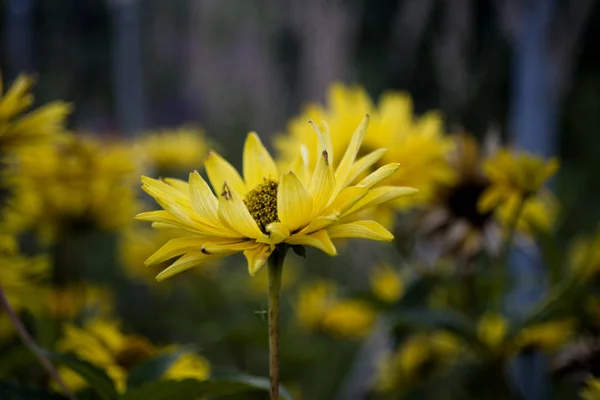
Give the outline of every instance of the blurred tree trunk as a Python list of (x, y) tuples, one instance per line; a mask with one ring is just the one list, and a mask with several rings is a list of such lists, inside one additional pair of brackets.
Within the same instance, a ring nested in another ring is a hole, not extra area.
[(34, 4), (34, 0), (5, 0), (5, 39), (6, 52), (4, 55), (6, 59), (0, 68), (3, 68), (3, 78), (7, 81), (11, 81), (21, 72), (33, 72), (32, 49), (32, 23)]
[(141, 29), (138, 0), (108, 0), (112, 15), (113, 73), (113, 89), (117, 116), (122, 134), (127, 135), (132, 135), (145, 128), (145, 115), (143, 81), (141, 53)]

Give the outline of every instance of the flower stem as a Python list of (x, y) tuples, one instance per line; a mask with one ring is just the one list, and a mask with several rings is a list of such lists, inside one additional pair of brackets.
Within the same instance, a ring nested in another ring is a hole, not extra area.
[(502, 302), (504, 298), (508, 283), (509, 256), (513, 243), (518, 222), (527, 200), (527, 196), (523, 196), (519, 201), (509, 222), (506, 239), (505, 240), (499, 256), (497, 265), (498, 287), (496, 298), (496, 306), (498, 311), (502, 312)]
[(269, 335), (269, 365), (270, 387), (270, 400), (279, 400), (279, 379), (280, 374), (279, 363), (280, 358), (279, 353), (279, 343), (280, 301), (281, 281), (283, 265), (287, 249), (287, 244), (279, 244), (268, 259), (268, 275), (269, 279), (268, 290), (268, 313)]
[(24, 326), (12, 308), (5, 293), (0, 285), (0, 307), (4, 309), (15, 329), (18, 335), (26, 346), (36, 357), (47, 372), (59, 385), (67, 397), (72, 400), (75, 400), (75, 397), (62, 380), (54, 366), (49, 359), (44, 356), (37, 345)]

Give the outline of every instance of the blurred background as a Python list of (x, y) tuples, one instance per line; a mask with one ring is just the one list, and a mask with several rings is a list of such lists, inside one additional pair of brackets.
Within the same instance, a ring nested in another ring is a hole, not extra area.
[[(467, 131), (479, 138), (494, 134), (519, 147), (545, 156), (559, 155), (562, 170), (552, 184), (567, 211), (557, 236), (569, 238), (577, 232), (591, 232), (600, 218), (600, 186), (595, 183), (600, 173), (600, 51), (600, 2), (592, 0), (301, 0), (202, 0), (2, 0), (0, 10), (0, 64), (5, 82), (12, 82), (21, 71), (36, 75), (36, 104), (61, 99), (75, 104), (68, 128), (106, 138), (134, 138), (152, 130), (188, 124), (201, 126), (222, 154), (239, 167), (245, 133), (256, 129), (269, 147), (273, 135), (287, 131), (287, 122), (310, 102), (324, 103), (331, 83), (362, 84), (374, 100), (387, 90), (402, 90), (411, 94), (417, 114), (434, 109), (442, 111), (447, 131)], [(115, 278), (117, 261), (97, 256), (86, 264), (88, 279), (112, 286), (118, 293), (117, 308), (127, 327), (154, 339), (198, 343), (211, 363), (265, 375), (264, 309), (267, 303), (259, 288), (251, 300), (230, 300), (227, 289), (239, 287), (232, 279), (195, 282), (194, 290), (169, 292), (173, 284), (193, 285), (189, 282), (165, 283), (158, 297), (146, 286)], [(362, 380), (361, 367), (339, 370), (335, 366), (349, 364), (363, 347), (357, 343), (304, 336), (296, 338), (292, 327), (284, 353), (284, 379), (306, 399), (353, 398), (353, 379)], [(335, 271), (320, 274), (342, 276), (340, 285), (357, 283), (361, 275), (343, 270), (344, 263), (357, 264), (346, 257)], [(246, 280), (245, 269), (233, 266), (239, 273), (237, 279)], [(115, 246), (113, 239), (102, 238), (102, 246)], [(320, 260), (312, 268), (328, 268), (326, 261)], [(323, 365), (312, 370), (314, 360), (323, 360)], [(363, 259), (375, 257), (366, 248)], [(329, 351), (328, 361), (321, 358), (323, 351)]]

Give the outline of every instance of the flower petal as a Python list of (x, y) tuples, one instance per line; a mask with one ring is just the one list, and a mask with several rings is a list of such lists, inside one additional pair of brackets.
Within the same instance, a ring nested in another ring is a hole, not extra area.
[(332, 168), (328, 160), (328, 153), (324, 150), (320, 157), (313, 175), (310, 187), (310, 192), (313, 202), (312, 217), (319, 215), (325, 208), (329, 202), (335, 188), (335, 180)]
[(360, 181), (356, 186), (362, 187), (369, 188), (375, 185), (384, 179), (388, 177), (398, 170), (401, 164), (397, 163), (390, 163), (379, 168), (375, 171)]
[[(344, 213), (361, 199), (366, 196), (369, 191), (367, 188), (355, 186), (351, 186), (344, 189), (337, 195), (333, 202), (329, 206), (327, 210), (336, 211), (340, 214)], [(328, 214), (326, 210), (325, 214)]]
[(330, 238), (362, 238), (381, 241), (390, 241), (394, 238), (392, 234), (380, 224), (374, 221), (367, 220), (363, 221), (359, 221), (343, 224), (333, 226), (327, 229), (329, 233)]
[(256, 222), (251, 215), (243, 201), (235, 191), (231, 191), (226, 182), (223, 187), (223, 193), (219, 196), (218, 215), (222, 223), (234, 231), (239, 232), (242, 236), (255, 239), (265, 236), (259, 228)]
[(331, 241), (327, 231), (325, 230), (321, 230), (314, 233), (307, 235), (296, 235), (292, 236), (286, 240), (286, 243), (294, 245), (308, 245), (316, 248), (321, 250), (327, 254), (333, 256), (337, 256), (337, 251), (335, 247)]
[(247, 192), (246, 185), (235, 168), (228, 162), (220, 156), (215, 151), (210, 151), (205, 160), (205, 167), (207, 174), (216, 195), (218, 195), (222, 190), (224, 184), (226, 181), (230, 188), (237, 192), (240, 196), (244, 196)]
[(161, 247), (144, 262), (145, 265), (151, 265), (160, 263), (194, 250), (198, 251), (206, 241), (206, 238), (198, 237), (181, 237), (179, 238), (175, 238), (170, 240)]
[(177, 261), (157, 275), (156, 280), (158, 281), (162, 281), (172, 276), (196, 266), (202, 265), (209, 261), (218, 259), (219, 257), (210, 256), (203, 253), (199, 251), (190, 252), (181, 257)]
[(269, 239), (268, 244), (278, 244), (282, 242), (290, 236), (290, 231), (287, 226), (280, 222), (274, 222), (267, 225), (266, 229), (269, 233), (268, 237)]
[(478, 211), (484, 213), (492, 210), (501, 204), (509, 195), (510, 191), (505, 188), (501, 185), (495, 185), (490, 187), (482, 194), (477, 203), (477, 207)]
[(367, 208), (373, 207), (396, 199), (400, 197), (416, 193), (418, 190), (414, 188), (406, 187), (382, 186), (370, 190), (368, 193), (341, 216), (344, 217)]
[(254, 276), (260, 269), (268, 259), (275, 247), (273, 246), (260, 244), (255, 247), (244, 251), (244, 256), (246, 257), (248, 264), (248, 270), (251, 276)]
[(243, 251), (256, 246), (256, 242), (249, 240), (244, 241), (232, 243), (233, 242), (208, 242), (204, 243), (201, 247), (201, 252), (207, 255), (227, 255), (241, 251)]
[(344, 186), (350, 184), (361, 175), (361, 174), (372, 166), (383, 157), (383, 155), (389, 150), (385, 148), (380, 148), (362, 157), (353, 164), (350, 170), (350, 172)]
[(344, 185), (345, 185), (356, 157), (361, 146), (369, 123), (369, 115), (367, 114), (356, 129), (352, 137), (344, 155), (339, 164), (336, 171), (335, 176), (337, 184), (335, 189), (336, 193), (342, 190)]
[(254, 131), (248, 134), (244, 145), (243, 164), (243, 169), (244, 177), (247, 188), (251, 189), (261, 184), (265, 179), (269, 179), (275, 181), (279, 178), (276, 165), (269, 153), (262, 143), (259, 137)]
[(311, 217), (313, 205), (311, 197), (295, 174), (290, 171), (282, 176), (278, 187), (277, 200), (277, 208), (279, 220), (292, 232), (304, 226)]
[(211, 190), (208, 185), (198, 172), (196, 171), (190, 173), (189, 182), (189, 193), (191, 201), (191, 206), (203, 222), (216, 227), (222, 226), (218, 218), (218, 201)]

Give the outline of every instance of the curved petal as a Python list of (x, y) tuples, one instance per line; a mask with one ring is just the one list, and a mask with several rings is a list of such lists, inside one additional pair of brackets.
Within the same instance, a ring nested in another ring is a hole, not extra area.
[(350, 170), (349, 176), (343, 186), (349, 185), (358, 178), (361, 174), (372, 166), (383, 157), (383, 155), (389, 150), (385, 148), (380, 148), (362, 157), (353, 164)]
[(335, 188), (335, 179), (332, 167), (328, 160), (328, 153), (324, 150), (320, 157), (312, 177), (310, 188), (309, 190), (313, 201), (312, 217), (320, 214), (328, 204)]
[(321, 250), (327, 254), (333, 256), (337, 256), (337, 251), (335, 247), (331, 241), (327, 231), (325, 230), (321, 230), (314, 233), (307, 235), (298, 235), (292, 236), (286, 240), (286, 243), (294, 245), (308, 245), (316, 248)]
[(306, 235), (315, 232), (324, 228), (334, 223), (338, 220), (340, 215), (339, 212), (334, 212), (329, 215), (321, 216), (317, 217), (310, 222), (307, 226), (298, 232), (298, 235)]
[(477, 209), (481, 212), (487, 212), (492, 210), (502, 203), (508, 197), (507, 194), (511, 192), (507, 190), (501, 186), (496, 185), (489, 188), (482, 194), (477, 203)]
[(287, 226), (280, 222), (274, 222), (269, 224), (266, 228), (267, 232), (269, 232), (268, 239), (268, 244), (278, 244), (282, 242), (290, 236), (290, 231)]
[(246, 258), (248, 263), (248, 270), (251, 276), (253, 276), (259, 271), (275, 248), (274, 246), (260, 244), (243, 252)]
[(256, 246), (256, 242), (249, 240), (233, 243), (229, 242), (208, 242), (204, 243), (201, 247), (201, 252), (207, 255), (227, 255), (241, 251), (243, 251)]
[(278, 187), (277, 200), (277, 208), (279, 220), (292, 232), (304, 226), (311, 217), (313, 205), (311, 197), (295, 174), (290, 171), (282, 176)]
[(209, 261), (218, 259), (219, 257), (210, 256), (203, 253), (199, 251), (190, 252), (181, 257), (177, 261), (157, 275), (156, 280), (158, 281), (162, 281), (179, 273), (189, 269), (197, 266), (202, 265)]
[(360, 221), (337, 225), (331, 227), (327, 229), (329, 233), (330, 238), (362, 238), (381, 241), (391, 241), (394, 237), (390, 232), (377, 222), (367, 220), (365, 221)]
[[(364, 197), (368, 194), (369, 190), (367, 188), (355, 186), (351, 186), (344, 189), (339, 193), (333, 201), (328, 207), (328, 210), (332, 211), (336, 211), (340, 214), (342, 214)], [(326, 210), (325, 214), (328, 214)]]
[(382, 186), (370, 190), (368, 193), (353, 206), (342, 215), (344, 217), (367, 208), (373, 207), (396, 199), (400, 197), (416, 193), (418, 190), (413, 188), (407, 187)]
[(259, 137), (254, 131), (248, 134), (244, 145), (243, 164), (243, 172), (246, 185), (250, 189), (254, 188), (260, 184), (266, 179), (277, 181), (278, 177), (277, 167), (270, 154), (262, 143)]
[(382, 180), (388, 177), (398, 170), (401, 164), (397, 163), (390, 163), (379, 168), (375, 171), (360, 181), (357, 186), (361, 187), (370, 188), (378, 183)]
[(255, 239), (264, 236), (264, 235), (249, 212), (246, 206), (239, 196), (235, 191), (231, 191), (226, 182), (223, 188), (223, 192), (219, 198), (218, 211), (218, 215), (222, 223), (234, 231), (239, 232), (242, 236)]
[(222, 226), (218, 218), (218, 201), (207, 184), (196, 170), (189, 175), (189, 193), (192, 207), (200, 219), (206, 223), (218, 227)]
[(211, 150), (205, 160), (205, 167), (207, 174), (215, 193), (220, 194), (226, 181), (230, 188), (237, 192), (240, 196), (244, 196), (247, 192), (246, 185), (235, 168), (228, 162), (216, 153)]
[(189, 183), (177, 178), (163, 178), (164, 182), (171, 186), (185, 195), (189, 194)]
[(143, 263), (146, 265), (151, 265), (160, 263), (194, 250), (198, 251), (206, 241), (206, 239), (201, 237), (195, 237), (184, 237), (171, 239), (160, 248)]
[(356, 129), (352, 137), (344, 155), (339, 164), (335, 173), (335, 177), (337, 184), (335, 189), (336, 193), (342, 190), (347, 180), (356, 157), (362, 144), (369, 122), (369, 115), (367, 114)]

